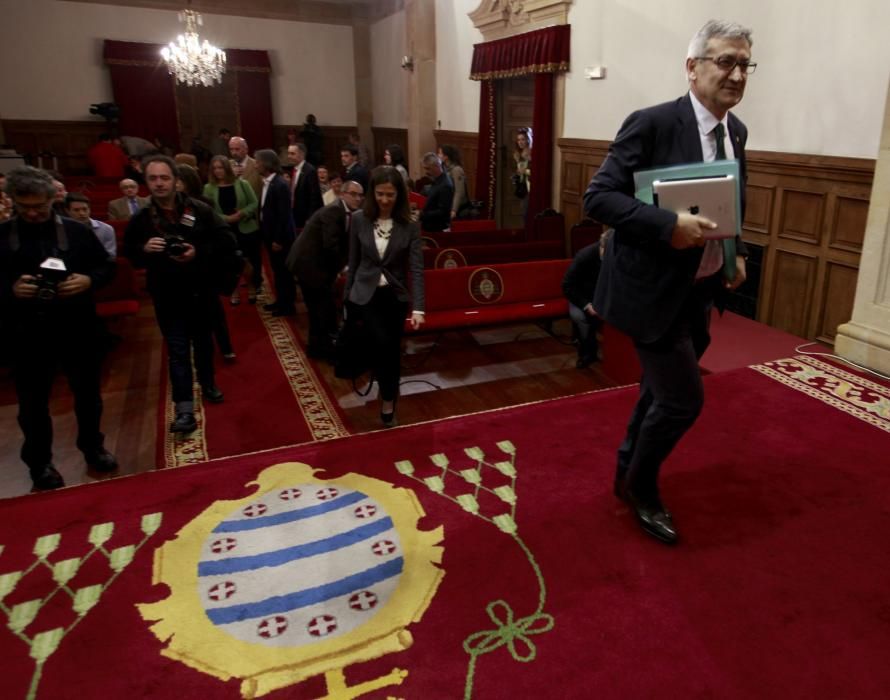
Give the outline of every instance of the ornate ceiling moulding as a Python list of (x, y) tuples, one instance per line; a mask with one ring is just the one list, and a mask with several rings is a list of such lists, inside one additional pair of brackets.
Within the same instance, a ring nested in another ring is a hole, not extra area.
[(468, 15), (477, 29), (482, 33), (485, 42), (524, 33), (528, 31), (548, 26), (568, 23), (568, 12), (573, 0), (483, 0), (479, 7)]
[[(193, 0), (190, 6), (193, 10), (209, 15), (210, 14), (330, 24), (352, 25), (355, 12), (365, 6), (363, 2), (347, 3), (325, 2), (321, 0)], [(133, 7), (180, 12), (184, 5), (184, 0), (120, 0), (104, 2), (100, 0), (64, 0), (70, 2)]]

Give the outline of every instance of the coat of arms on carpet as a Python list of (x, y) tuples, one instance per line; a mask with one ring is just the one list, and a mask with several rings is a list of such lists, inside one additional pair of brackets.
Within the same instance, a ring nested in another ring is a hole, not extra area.
[(329, 698), (352, 698), (402, 683), (409, 671), (395, 667), (390, 673), (359, 685), (347, 686), (343, 672), (346, 667), (409, 648), (413, 640), (407, 626), (420, 620), (432, 599), (445, 572), (441, 568), (443, 527), (421, 531), (417, 523), (425, 514), (413, 492), (354, 472), (329, 481), (316, 478), (317, 470), (303, 463), (284, 463), (264, 469), (251, 484), (258, 487), (254, 493), (238, 501), (216, 501), (155, 552), (153, 583), (167, 583), (172, 593), (162, 602), (138, 605), (143, 618), (153, 622), (152, 633), (168, 644), (161, 653), (221, 680), (240, 677), (242, 697), (252, 698), (323, 675)]

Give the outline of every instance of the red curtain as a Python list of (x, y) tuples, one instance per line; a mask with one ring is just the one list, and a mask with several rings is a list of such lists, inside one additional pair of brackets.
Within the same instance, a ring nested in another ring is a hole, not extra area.
[(160, 45), (105, 40), (104, 58), (109, 67), (112, 85), (113, 98), (120, 108), (119, 128), (122, 134), (142, 137), (150, 140), (159, 135), (166, 143), (179, 143), (174, 83), (160, 59)]
[[(161, 45), (153, 44), (105, 40), (104, 45), (104, 57), (111, 74), (114, 100), (121, 107), (120, 128), (122, 133), (150, 139), (159, 134), (167, 143), (180, 143), (173, 77), (169, 75), (160, 55)], [(252, 149), (273, 146), (273, 127), (271, 94), (269, 81), (270, 63), (267, 51), (257, 50), (226, 49), (227, 71), (236, 74), (238, 102), (236, 106), (242, 133)]]
[(476, 168), (476, 199), (487, 203), (487, 218), (494, 218), (494, 210), (496, 186), (496, 131), (494, 91), (494, 83), (490, 80), (480, 81), (480, 89), (481, 93), (478, 138), (478, 154)]
[(507, 38), (475, 45), (470, 78), (481, 81), (481, 90), (476, 191), (476, 198), (487, 202), (490, 218), (494, 213), (497, 165), (496, 138), (497, 117), (494, 80), (529, 75), (535, 75), (535, 90), (533, 124), (533, 159), (529, 206), (527, 221), (532, 221), (535, 214), (551, 206), (551, 195), (553, 168), (553, 73), (568, 71), (570, 55), (570, 25), (558, 25)]
[(535, 75), (533, 126), (533, 147), (531, 171), (531, 183), (528, 206), (527, 221), (532, 221), (535, 215), (541, 211), (551, 207), (552, 195), (553, 164), (552, 160), (553, 146), (553, 99), (554, 81), (552, 73)]

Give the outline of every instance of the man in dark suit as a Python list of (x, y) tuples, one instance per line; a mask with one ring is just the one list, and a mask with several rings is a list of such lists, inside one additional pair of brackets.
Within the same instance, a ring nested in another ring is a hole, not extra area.
[[(358, 182), (362, 187), (364, 191), (368, 191), (369, 171), (359, 163), (359, 148), (351, 142), (341, 147), (340, 154), (344, 172), (343, 179)], [(374, 193), (368, 193), (370, 196)]]
[(352, 214), (362, 204), (363, 192), (361, 185), (353, 181), (348, 181), (342, 187), (337, 201), (319, 210), (312, 215), (293, 245), (287, 259), (287, 267), (298, 279), (307, 309), (309, 324), (307, 354), (314, 358), (331, 358), (333, 353), (333, 338), (337, 330), (337, 315), (335, 299), (335, 284), (338, 273), (345, 267), (348, 254), (348, 235)]
[(422, 165), (426, 177), (432, 180), (425, 205), (420, 215), (421, 229), (426, 232), (440, 232), (450, 227), (451, 212), (454, 195), (454, 186), (448, 174), (444, 172), (438, 157), (435, 153), (429, 152), (423, 156)]
[[(660, 209), (635, 199), (633, 173), (648, 168), (727, 158), (738, 158), (744, 194), (746, 127), (728, 111), (742, 100), (748, 75), (757, 65), (751, 62), (751, 31), (735, 23), (709, 20), (691, 40), (685, 66), (691, 92), (681, 99), (635, 112), (625, 121), (584, 197), (586, 214), (616, 229), (607, 245), (593, 305), (603, 319), (632, 337), (643, 369), (639, 396), (618, 454), (614, 488), (617, 496), (628, 501), (645, 532), (665, 542), (675, 543), (678, 535), (671, 516), (660, 500), (658, 485), (659, 468), (686, 431), (692, 426), (703, 406), (703, 389), (697, 362), (710, 342), (709, 323), (714, 297), (744, 282), (746, 249), (738, 236), (726, 246), (705, 236), (716, 224), (702, 216)], [(724, 278), (723, 268), (730, 269), (735, 257), (735, 272), (731, 279)]]
[(287, 159), (293, 166), (290, 187), (294, 224), (297, 229), (302, 229), (312, 214), (323, 206), (322, 198), (316, 168), (306, 160), (306, 146), (300, 143), (289, 145), (287, 149)]
[(260, 232), (267, 249), (274, 278), (276, 301), (265, 305), (264, 309), (271, 312), (273, 316), (296, 316), (295, 304), (296, 294), (295, 282), (292, 275), (285, 265), (285, 260), (295, 237), (295, 232), (288, 184), (281, 174), (281, 164), (277, 154), (269, 149), (257, 150), (254, 156), (258, 171), (262, 179), (260, 226)]

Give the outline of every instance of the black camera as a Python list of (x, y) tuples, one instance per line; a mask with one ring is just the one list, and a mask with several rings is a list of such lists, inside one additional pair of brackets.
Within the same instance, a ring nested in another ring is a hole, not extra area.
[(164, 237), (165, 243), (166, 244), (165, 251), (166, 254), (171, 257), (177, 257), (187, 253), (187, 246), (185, 238), (176, 234), (169, 234)]
[(66, 265), (61, 259), (53, 257), (48, 257), (40, 266), (38, 274), (36, 276), (35, 283), (38, 288), (36, 295), (39, 300), (46, 302), (54, 300), (57, 295), (57, 290), (58, 284), (66, 279), (69, 275)]
[(117, 120), (120, 115), (120, 108), (116, 103), (102, 102), (104, 103), (91, 104), (89, 110), (90, 114), (101, 116), (109, 122)]

